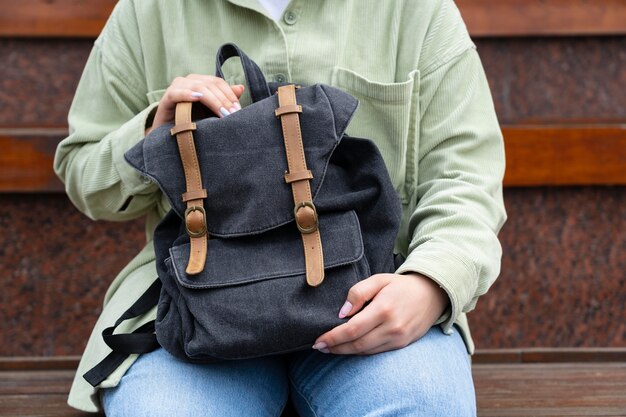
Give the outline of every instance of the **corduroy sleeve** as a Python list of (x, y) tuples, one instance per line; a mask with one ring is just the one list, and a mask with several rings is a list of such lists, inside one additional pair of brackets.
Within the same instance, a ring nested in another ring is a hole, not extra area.
[(133, 4), (129, 1), (120, 1), (116, 7), (92, 50), (78, 86), (68, 117), (70, 135), (58, 145), (53, 168), (66, 186), (66, 192), (76, 207), (92, 219), (125, 220), (140, 216), (153, 207), (158, 198), (158, 187), (138, 174), (124, 159), (123, 154), (144, 136), (147, 120), (157, 106), (148, 104), (138, 31), (133, 21), (134, 15)]
[[(439, 284), (449, 296), (450, 308), (438, 322), (448, 334), (459, 315), (474, 308), (478, 297), (486, 292), (500, 272), (501, 248), (497, 235), (506, 218), (502, 195), (502, 180), (505, 166), (503, 141), (483, 67), (474, 46), (451, 53), (447, 58), (439, 52), (435, 64), (420, 75), (420, 137), (418, 155), (417, 205), (410, 218), (409, 225), (410, 242), (407, 259), (396, 273), (416, 272), (427, 276)], [(465, 31), (459, 15), (457, 24)], [(446, 46), (443, 41), (436, 44)]]

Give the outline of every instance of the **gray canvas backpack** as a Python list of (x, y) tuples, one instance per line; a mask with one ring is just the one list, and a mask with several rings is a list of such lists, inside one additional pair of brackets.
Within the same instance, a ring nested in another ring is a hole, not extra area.
[[(337, 316), (351, 286), (375, 273), (393, 272), (398, 266), (393, 251), (401, 214), (400, 202), (376, 145), (368, 139), (350, 137), (344, 133), (358, 105), (358, 100), (347, 93), (327, 85), (296, 86), (292, 84), (267, 83), (259, 67), (234, 44), (225, 44), (218, 50), (216, 75), (223, 77), (222, 66), (229, 57), (240, 57), (253, 103), (224, 118), (208, 117), (193, 121), (190, 102), (177, 105), (175, 126), (160, 126), (125, 154), (128, 164), (157, 183), (173, 207), (156, 228), (154, 238), (158, 279), (117, 322), (102, 333), (113, 352), (84, 376), (93, 386), (99, 385), (130, 353), (145, 353), (161, 346), (175, 356), (194, 363), (242, 359), (309, 349), (318, 336), (347, 320)], [(157, 319), (128, 334), (114, 334), (115, 327), (125, 320), (143, 314), (157, 304)]]

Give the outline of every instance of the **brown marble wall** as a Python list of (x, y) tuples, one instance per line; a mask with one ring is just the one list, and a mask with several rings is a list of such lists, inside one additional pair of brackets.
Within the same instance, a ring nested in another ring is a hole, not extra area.
[(68, 112), (72, 98), (93, 42), (89, 40), (57, 40), (27, 39), (20, 40), (0, 38), (0, 127), (15, 127), (66, 126)]
[[(521, 347), (626, 346), (626, 211), (626, 187), (585, 187), (566, 188), (506, 189), (505, 196), (509, 219), (500, 236), (504, 252), (501, 275), (488, 294), (481, 298), (476, 309), (470, 316), (475, 341), (479, 348)], [(0, 296), (0, 355), (56, 355), (79, 354), (97, 317), (106, 288), (115, 275), (141, 247), (144, 237), (140, 220), (126, 224), (91, 221), (78, 213), (64, 195), (2, 195), (0, 208)]]
[(505, 189), (505, 197), (508, 219), (500, 235), (503, 250), (502, 273), (488, 293), (479, 300), (476, 310), (469, 315), (475, 340), (478, 348), (547, 347), (575, 347), (626, 346), (626, 209), (626, 187), (578, 187)]
[(509, 124), (530, 123), (550, 123), (566, 121), (590, 121), (623, 122), (626, 117), (626, 37), (581, 38), (482, 39), (475, 42), (487, 73), (500, 122)]
[(145, 236), (141, 220), (129, 223), (93, 222), (76, 210), (63, 194), (6, 194), (0, 196), (0, 330), (0, 356), (19, 355), (60, 355), (80, 353), (100, 311), (104, 294), (110, 282), (123, 267), (143, 246)]
[[(623, 121), (626, 117), (626, 48), (626, 37), (589, 38), (483, 39), (475, 41), (488, 76), (501, 122), (510, 124), (526, 122), (554, 122), (573, 120), (586, 120)], [(92, 44), (92, 40), (13, 40), (0, 38), (0, 127), (66, 126), (67, 110)]]
[[(470, 318), (478, 348), (541, 346), (626, 346), (626, 210), (626, 187), (576, 187), (558, 188), (506, 189), (505, 197), (510, 217), (501, 234), (504, 251), (502, 274), (489, 293), (482, 297)], [(141, 247), (144, 239), (141, 220), (126, 224), (92, 222), (76, 211), (62, 194), (0, 194), (0, 355), (60, 355), (80, 353), (99, 312), (103, 295), (110, 281)], [(585, 120), (626, 121), (626, 37), (601, 38), (525, 39), (483, 39), (476, 42), (488, 76), (501, 122), (510, 124), (568, 122)], [(63, 127), (74, 90), (93, 41), (89, 40), (4, 39), (0, 39), (0, 127)]]

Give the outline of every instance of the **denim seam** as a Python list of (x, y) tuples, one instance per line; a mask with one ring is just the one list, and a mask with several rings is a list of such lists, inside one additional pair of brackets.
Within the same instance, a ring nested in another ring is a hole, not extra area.
[(289, 400), (287, 397), (287, 401), (284, 404), (280, 405), (280, 403), (275, 413), (271, 414), (274, 416), (282, 416), (283, 413)]
[(311, 412), (312, 412), (314, 417), (318, 417), (318, 416), (310, 402), (308, 398), (302, 393), (294, 382), (291, 376), (288, 376), (289, 380), (292, 387), (295, 393), (301, 397), (309, 408)]

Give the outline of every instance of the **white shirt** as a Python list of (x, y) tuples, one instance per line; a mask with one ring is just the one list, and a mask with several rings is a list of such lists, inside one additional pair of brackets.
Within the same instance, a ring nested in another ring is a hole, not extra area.
[(258, 0), (262, 7), (269, 13), (272, 18), (276, 21), (281, 17), (288, 4), (290, 0)]

